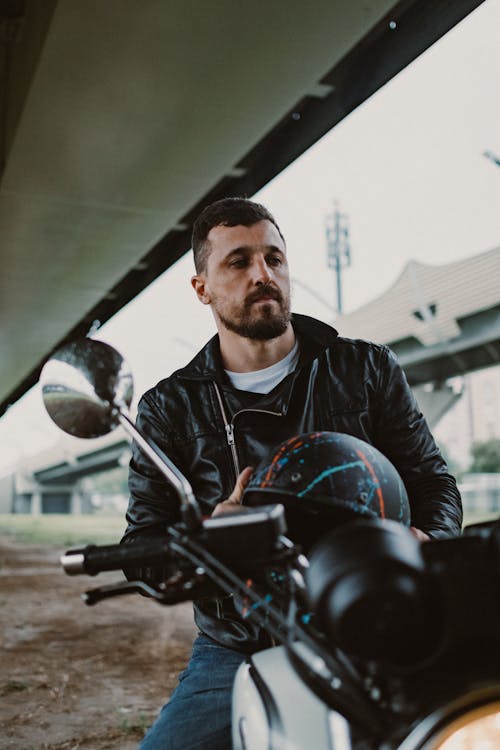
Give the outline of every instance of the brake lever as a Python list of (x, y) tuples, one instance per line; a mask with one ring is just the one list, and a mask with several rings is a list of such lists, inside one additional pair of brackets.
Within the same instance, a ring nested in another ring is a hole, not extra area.
[(153, 599), (161, 604), (170, 605), (195, 598), (196, 595), (202, 595), (205, 591), (207, 580), (205, 571), (201, 568), (197, 568), (192, 577), (183, 579), (182, 576), (173, 577), (167, 581), (161, 582), (156, 585), (139, 580), (121, 582), (107, 585), (86, 591), (80, 596), (86, 605), (91, 606), (107, 598), (135, 593), (139, 593)]
[(165, 594), (158, 589), (142, 581), (126, 581), (115, 584), (111, 584), (89, 590), (81, 594), (81, 598), (86, 605), (91, 606), (105, 599), (128, 594), (136, 593), (140, 593), (161, 602), (165, 601)]

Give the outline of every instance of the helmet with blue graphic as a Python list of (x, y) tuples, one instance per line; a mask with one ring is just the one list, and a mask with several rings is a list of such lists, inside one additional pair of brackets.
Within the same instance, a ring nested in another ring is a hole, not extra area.
[(269, 458), (264, 460), (255, 470), (243, 495), (243, 505), (254, 506), (280, 502), (285, 506), (289, 537), (308, 548), (319, 536), (338, 524), (361, 518), (386, 518), (408, 526), (410, 522), (410, 511), (407, 493), (401, 478), (392, 463), (376, 448), (360, 439), (343, 433), (320, 431), (296, 436), (280, 444)]

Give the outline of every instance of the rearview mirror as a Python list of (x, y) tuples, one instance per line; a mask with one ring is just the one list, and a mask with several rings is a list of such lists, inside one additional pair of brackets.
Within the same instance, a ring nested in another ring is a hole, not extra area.
[(101, 436), (121, 425), (173, 487), (179, 496), (183, 520), (191, 528), (201, 523), (201, 513), (189, 482), (182, 473), (154, 442), (137, 428), (128, 413), (133, 393), (133, 381), (131, 372), (121, 355), (113, 347), (87, 337), (70, 343), (57, 350), (43, 367), (40, 378), (43, 401), (49, 415), (59, 428), (75, 437), (92, 438)]
[(106, 434), (118, 426), (120, 409), (129, 410), (133, 394), (133, 380), (131, 372), (123, 358), (114, 348), (102, 342), (89, 339), (81, 339), (70, 343), (57, 350), (43, 367), (40, 378), (43, 402), (49, 415), (58, 427), (71, 435), (81, 438), (95, 438)]

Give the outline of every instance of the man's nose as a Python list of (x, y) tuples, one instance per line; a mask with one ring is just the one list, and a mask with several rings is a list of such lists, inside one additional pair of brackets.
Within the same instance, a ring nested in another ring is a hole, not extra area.
[(268, 283), (273, 277), (272, 270), (269, 266), (266, 261), (264, 257), (259, 257), (254, 259), (253, 268), (254, 283), (258, 285)]

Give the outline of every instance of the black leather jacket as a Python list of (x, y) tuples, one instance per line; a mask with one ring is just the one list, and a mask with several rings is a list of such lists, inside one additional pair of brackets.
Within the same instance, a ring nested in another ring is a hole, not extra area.
[[(409, 388), (404, 374), (388, 348), (361, 340), (342, 339), (331, 326), (305, 316), (293, 315), (293, 325), (300, 342), (300, 365), (266, 396), (235, 390), (223, 370), (217, 335), (189, 363), (143, 395), (139, 405), (138, 424), (164, 451), (188, 478), (205, 514), (210, 514), (215, 505), (229, 496), (240, 468), (257, 465), (277, 444), (294, 435), (315, 430), (331, 430), (354, 435), (374, 445), (392, 461), (402, 477), (409, 495), (413, 524), (436, 539), (460, 533), (462, 516), (460, 495)], [(172, 490), (135, 445), (129, 473), (130, 499), (124, 543), (163, 534), (165, 526), (179, 520), (178, 503)], [(257, 627), (239, 618), (229, 596), (221, 601), (203, 600), (195, 604), (195, 619), (200, 630), (223, 645), (249, 652), (269, 644), (266, 637)], [(134, 573), (147, 578), (149, 570), (143, 569)]]

